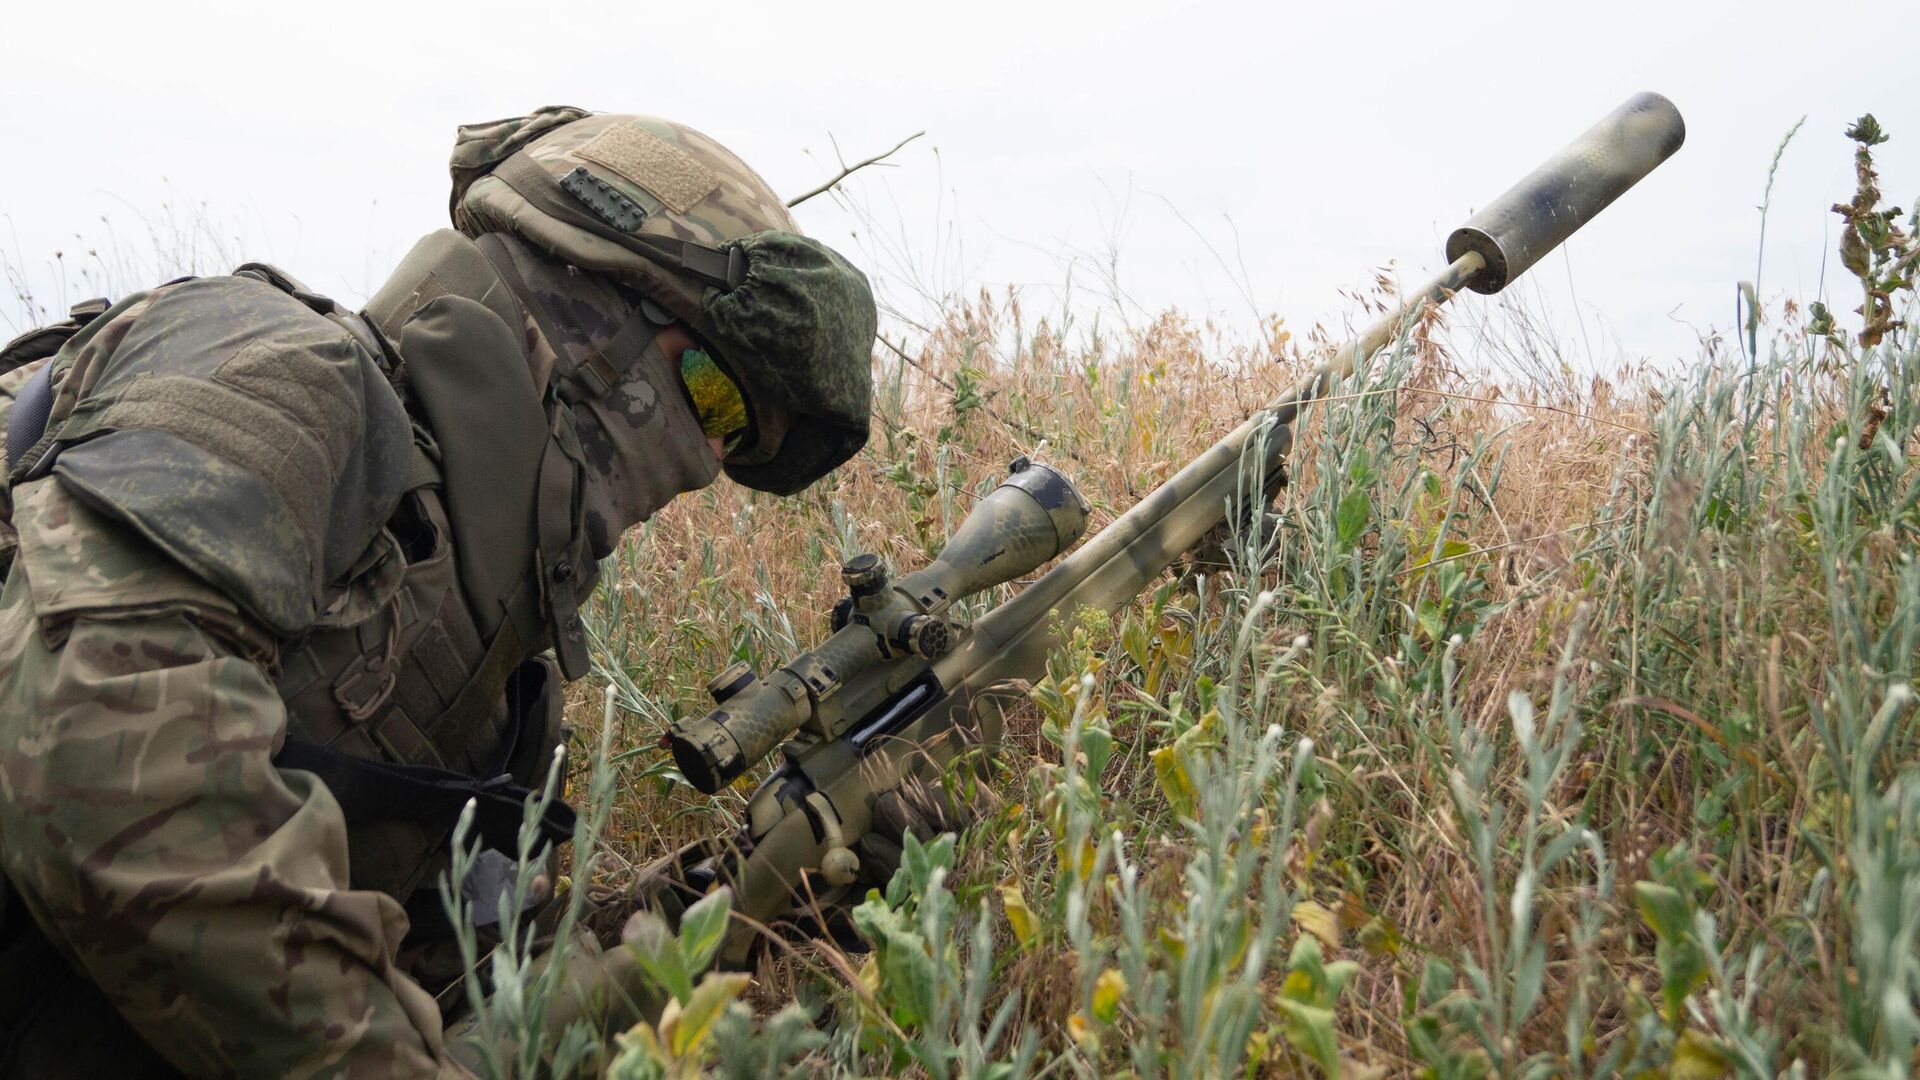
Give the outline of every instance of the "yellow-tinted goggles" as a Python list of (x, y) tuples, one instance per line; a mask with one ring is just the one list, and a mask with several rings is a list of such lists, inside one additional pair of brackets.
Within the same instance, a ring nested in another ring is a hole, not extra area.
[(749, 419), (746, 403), (737, 385), (725, 374), (704, 350), (688, 349), (681, 353), (681, 375), (704, 434), (711, 438), (720, 438), (725, 451), (733, 452), (748, 431)]

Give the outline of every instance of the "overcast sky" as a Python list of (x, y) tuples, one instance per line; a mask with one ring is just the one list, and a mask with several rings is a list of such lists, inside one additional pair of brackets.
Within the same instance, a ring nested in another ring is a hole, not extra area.
[[(1134, 317), (1175, 305), (1238, 329), (1271, 310), (1298, 327), (1352, 318), (1343, 295), (1390, 262), (1409, 277), (1434, 268), (1449, 229), (1635, 90), (1656, 89), (1676, 101), (1689, 126), (1681, 153), (1515, 286), (1591, 364), (1692, 354), (1695, 334), (1732, 323), (1734, 282), (1754, 276), (1766, 166), (1786, 130), (1808, 117), (1781, 164), (1767, 234), (1764, 294), (1813, 296), (1836, 221), (1826, 208), (1852, 190), (1845, 124), (1872, 110), (1895, 137), (1881, 152), (1887, 196), (1909, 209), (1920, 190), (1920, 64), (1887, 49), (1915, 34), (1912, 4), (1666, 2), (1658, 3), (1012, 3), (491, 3), (55, 3), (15, 0), (0, 36), (0, 254), (45, 302), (97, 292), (76, 279), (89, 249), (124, 260), (147, 252), (146, 223), (203, 230), (235, 257), (269, 259), (342, 300), (360, 301), (417, 235), (445, 223), (445, 157), (455, 125), (560, 104), (673, 116), (723, 140), (790, 196), (833, 174), (832, 136), (850, 161), (925, 129), (890, 170), (868, 170), (847, 187), (868, 220), (823, 196), (800, 209), (803, 227), (856, 255), (903, 305), (921, 288), (939, 292), (1021, 284), (1029, 310), (1058, 310), (1064, 282), (1098, 293), (1115, 251), (1123, 306)], [(1849, 309), (1857, 302), (1828, 268), (1827, 287)], [(18, 303), (0, 303), (0, 327), (19, 324)]]

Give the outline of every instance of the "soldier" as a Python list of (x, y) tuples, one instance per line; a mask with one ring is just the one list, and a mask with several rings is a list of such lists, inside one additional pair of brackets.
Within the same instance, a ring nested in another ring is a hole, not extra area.
[[(799, 235), (783, 204), (748, 166), (702, 133), (658, 119), (552, 108), (459, 131), (452, 161), (454, 226), (423, 238), (361, 314), (349, 313), (266, 265), (170, 283), (96, 312), (55, 354), (0, 377), (7, 482), (0, 492), (0, 810), (0, 898), (0, 1076), (464, 1076), (449, 1056), (431, 986), (448, 980), (435, 880), (458, 809), (474, 798), (485, 844), (510, 853), (526, 790), (543, 776), (561, 735), (559, 682), (588, 670), (579, 607), (624, 530), (717, 475), (777, 495), (800, 491), (855, 454), (866, 441), (875, 307), (865, 278), (831, 249)], [(542, 825), (554, 840), (568, 836), (571, 814), (560, 807)], [(45, 353), (65, 335), (42, 333), (15, 354)]]

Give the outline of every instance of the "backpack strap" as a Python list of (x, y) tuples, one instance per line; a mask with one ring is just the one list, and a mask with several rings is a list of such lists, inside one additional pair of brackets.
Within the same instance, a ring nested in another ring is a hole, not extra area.
[[(273, 759), (275, 767), (307, 771), (318, 777), (334, 796), (350, 829), (402, 816), (416, 820), (453, 819), (471, 799), (475, 804), (475, 830), (485, 846), (505, 852), (516, 852), (526, 801), (537, 794), (533, 789), (515, 784), (505, 772), (485, 780), (426, 765), (405, 765), (356, 756), (290, 737)], [(556, 847), (572, 839), (577, 816), (571, 807), (556, 797), (536, 824), (541, 840)]]
[(16, 477), (35, 470), (39, 461), (23, 469), (20, 464), (26, 455), (40, 443), (45, 435), (55, 397), (51, 379), (53, 365), (49, 363), (41, 367), (17, 392), (13, 409), (8, 413), (5, 446), (8, 469)]

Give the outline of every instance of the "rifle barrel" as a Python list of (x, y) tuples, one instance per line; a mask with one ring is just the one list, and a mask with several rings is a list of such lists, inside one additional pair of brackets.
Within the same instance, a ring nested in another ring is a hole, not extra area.
[[(1053, 612), (1068, 615), (1084, 606), (1112, 612), (1140, 594), (1151, 581), (1228, 517), (1230, 503), (1260, 476), (1273, 476), (1292, 440), (1289, 428), (1301, 408), (1389, 342), (1430, 305), (1445, 303), (1484, 266), (1481, 255), (1469, 251), (1335, 352), (1333, 358), (1292, 389), (1259, 410), (1014, 597), (976, 621), (960, 647), (933, 664), (934, 675), (948, 688), (979, 690), (1007, 678), (1033, 678), (1044, 672), (1046, 656), (1055, 646)], [(1241, 468), (1249, 444), (1264, 436), (1264, 452), (1258, 470)]]
[[(1005, 678), (1032, 678), (1043, 672), (1047, 653), (1055, 644), (1050, 612), (1068, 615), (1082, 606), (1113, 612), (1142, 591), (1159, 573), (1226, 519), (1232, 500), (1251, 495), (1252, 474), (1273, 476), (1291, 442), (1291, 427), (1302, 407), (1386, 345), (1429, 305), (1443, 304), (1462, 288), (1497, 293), (1673, 154), (1684, 141), (1684, 121), (1670, 100), (1645, 91), (1630, 97), (1474, 216), (1448, 238), (1448, 267), (1336, 352), (1330, 361), (1292, 390), (1268, 404), (1054, 567), (1032, 586), (976, 622), (963, 645), (933, 666), (944, 687), (979, 689)], [(1256, 438), (1265, 440), (1254, 470), (1245, 466), (1249, 443)]]

